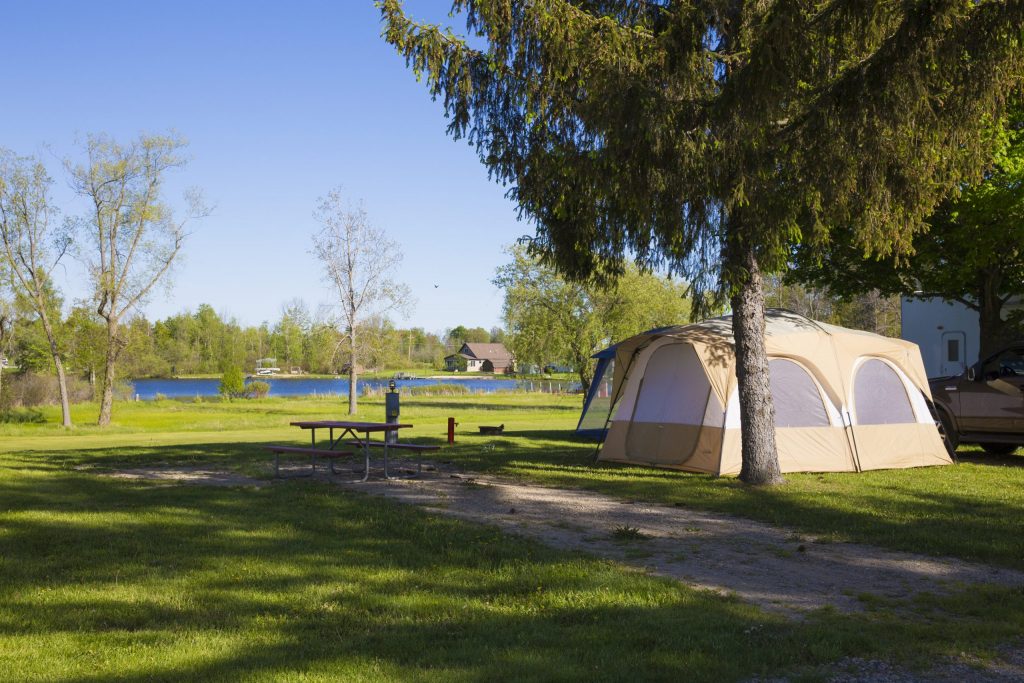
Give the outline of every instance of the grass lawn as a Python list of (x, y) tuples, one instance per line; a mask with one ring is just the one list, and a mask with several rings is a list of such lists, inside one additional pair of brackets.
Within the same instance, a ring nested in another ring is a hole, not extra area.
[[(847, 616), (821, 610), (804, 621), (786, 621), (731, 598), (695, 590), (596, 559), (560, 552), (483, 527), (432, 516), (411, 508), (306, 481), (289, 481), (260, 488), (171, 486), (98, 476), (86, 468), (122, 460), (152, 460), (153, 447), (0, 454), (0, 679), (25, 681), (360, 680), (729, 680), (828, 663), (849, 655), (892, 657), (923, 663), (963, 651), (979, 653), (1024, 631), (1024, 595), (1020, 591), (984, 590), (904, 604), (873, 600), (864, 614)], [(174, 435), (152, 433), (165, 459), (198, 457), (194, 446), (171, 447)], [(203, 446), (208, 458), (244, 458), (244, 446)]]
[[(448, 415), (459, 420), (457, 445), (440, 456), (473, 470), (522, 478), (548, 485), (591, 489), (626, 498), (705, 508), (788, 526), (832, 540), (849, 540), (929, 554), (947, 555), (1024, 569), (1024, 456), (989, 457), (979, 450), (961, 451), (962, 462), (955, 466), (845, 474), (789, 474), (783, 486), (754, 490), (733, 479), (592, 462), (596, 444), (578, 439), (573, 432), (581, 404), (578, 396), (511, 393), (483, 395), (403, 398), (402, 419), (417, 426), (401, 434), (403, 439), (442, 442)], [(309, 437), (286, 424), (291, 420), (343, 416), (341, 399), (272, 399), (226, 403), (137, 402), (116, 405), (114, 426), (104, 431), (86, 424), (96, 416), (95, 405), (74, 406), (75, 431), (62, 431), (55, 408), (40, 413), (46, 424), (0, 424), (0, 451), (49, 453), (70, 450), (113, 462), (211, 462), (264, 472), (269, 460), (258, 444), (273, 442), (299, 442)], [(383, 399), (376, 397), (361, 400), (360, 416), (367, 420), (383, 418)], [(505, 423), (507, 429), (501, 437), (479, 437), (476, 426)]]

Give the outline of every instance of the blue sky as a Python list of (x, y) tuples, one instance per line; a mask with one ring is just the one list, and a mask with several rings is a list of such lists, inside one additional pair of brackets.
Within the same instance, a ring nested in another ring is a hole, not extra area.
[[(502, 248), (533, 228), (516, 220), (515, 206), (504, 197), (505, 189), (489, 180), (473, 149), (446, 136), (443, 112), (391, 48), (380, 39), (379, 15), (369, 0), (313, 0), (297, 2), (194, 2), (189, 0), (74, 2), (0, 0), (4, 22), (0, 42), (0, 63), (4, 64), (4, 103), (0, 110), (0, 147), (43, 157), (55, 178), (55, 197), (71, 214), (77, 209), (58, 161), (76, 152), (76, 140), (91, 132), (105, 132), (125, 141), (141, 132), (174, 129), (188, 139), (191, 164), (168, 182), (168, 199), (177, 204), (184, 188), (197, 185), (216, 208), (213, 215), (196, 225), (169, 292), (157, 292), (143, 312), (153, 320), (205, 303), (247, 325), (278, 319), (283, 303), (298, 296), (314, 307), (330, 300), (317, 263), (309, 253), (316, 199), (338, 184), (354, 200), (362, 199), (373, 222), (401, 244), (406, 257), (398, 274), (417, 299), (409, 317), (395, 322), (438, 330), (459, 324), (489, 327), (500, 324), (501, 292), (490, 284), (495, 268), (506, 260)], [(409, 0), (406, 7), (416, 17), (445, 22), (449, 4), (435, 0)], [(79, 266), (72, 260), (58, 281), (68, 300), (86, 295)]]

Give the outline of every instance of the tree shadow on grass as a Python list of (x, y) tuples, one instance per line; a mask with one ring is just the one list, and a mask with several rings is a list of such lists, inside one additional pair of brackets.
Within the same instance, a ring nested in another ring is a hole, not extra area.
[[(733, 680), (801, 664), (820, 664), (847, 655), (891, 652), (911, 636), (917, 650), (934, 655), (956, 646), (938, 626), (910, 627), (901, 616), (843, 617), (825, 613), (802, 622), (784, 622), (732, 599), (625, 572), (607, 563), (558, 552), (488, 527), (463, 523), (314, 482), (289, 482), (259, 489), (168, 486), (98, 477), (50, 464), (30, 471), (6, 470), (0, 477), (0, 559), (0, 635), (14, 679), (47, 672), (65, 681), (222, 680), (252, 677), (405, 678), (496, 680), (606, 679)], [(238, 457), (245, 448), (220, 446), (225, 458)]]
[[(789, 483), (777, 488), (746, 487), (734, 479), (609, 463), (593, 463), (592, 443), (576, 439), (571, 430), (522, 430), (495, 437), (471, 437), (431, 455), (433, 459), (470, 471), (527, 477), (545, 485), (581, 488), (623, 498), (702, 508), (754, 519), (837, 540), (853, 540), (889, 548), (935, 555), (945, 555), (1024, 569), (1024, 535), (1020, 534), (1019, 519), (1024, 507), (1024, 471), (1020, 468), (952, 467), (826, 475), (789, 475)], [(272, 477), (272, 459), (262, 443), (214, 443), (30, 453), (0, 455), (0, 471), (46, 472), (46, 468), (100, 470), (148, 466), (202, 466), (243, 471), (251, 476)], [(436, 439), (413, 439), (417, 441), (436, 443)]]
[(989, 454), (979, 449), (970, 451), (959, 451), (957, 454), (957, 460), (961, 463), (967, 463), (975, 465), (1001, 467), (1024, 467), (1024, 457), (1019, 449), (1016, 454), (1002, 455)]

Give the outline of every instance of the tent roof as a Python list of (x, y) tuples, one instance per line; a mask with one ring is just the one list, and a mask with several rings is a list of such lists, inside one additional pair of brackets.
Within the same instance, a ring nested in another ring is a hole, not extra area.
[[(891, 358), (899, 361), (913, 381), (929, 395), (927, 380), (916, 344), (864, 331), (850, 329), (816, 321), (786, 309), (767, 309), (765, 313), (765, 336), (768, 355), (811, 360), (823, 354), (833, 358), (835, 353), (858, 355), (865, 353)], [(732, 314), (691, 324), (644, 332), (616, 344), (615, 383), (621, 382), (628, 370), (629, 360), (637, 351), (659, 339), (670, 338), (696, 346), (709, 370), (715, 370), (712, 382), (721, 401), (727, 400), (735, 359)]]

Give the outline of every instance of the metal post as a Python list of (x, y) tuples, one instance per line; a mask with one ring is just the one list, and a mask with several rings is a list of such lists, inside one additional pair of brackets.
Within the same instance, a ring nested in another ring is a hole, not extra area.
[[(386, 423), (395, 424), (399, 423), (400, 409), (400, 395), (396, 390), (396, 384), (394, 380), (389, 381), (389, 390), (385, 395)], [(397, 430), (385, 431), (385, 444), (390, 444), (397, 443)], [(386, 465), (386, 455), (385, 457), (385, 467)]]

